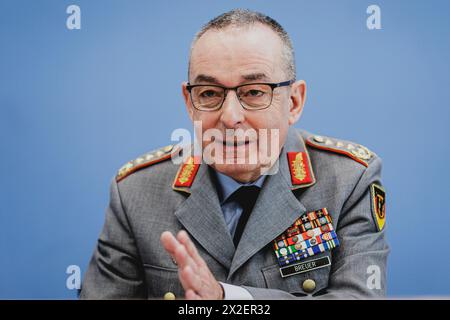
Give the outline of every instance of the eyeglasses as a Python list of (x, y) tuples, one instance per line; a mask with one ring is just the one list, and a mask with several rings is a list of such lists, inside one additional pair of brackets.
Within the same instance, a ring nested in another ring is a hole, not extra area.
[(188, 83), (186, 87), (190, 95), (193, 106), (198, 110), (203, 111), (215, 111), (221, 108), (226, 98), (227, 94), (230, 90), (234, 90), (242, 107), (247, 110), (260, 110), (268, 108), (271, 105), (273, 97), (273, 89), (291, 85), (296, 80), (290, 80), (278, 83), (257, 83), (245, 84), (230, 88), (217, 85), (192, 85)]

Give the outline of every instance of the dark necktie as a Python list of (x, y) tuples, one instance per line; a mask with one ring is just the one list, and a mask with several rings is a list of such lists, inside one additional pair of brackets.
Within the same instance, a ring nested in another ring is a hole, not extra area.
[(252, 185), (250, 186), (242, 186), (231, 195), (229, 199), (232, 201), (236, 201), (239, 204), (243, 210), (240, 217), (234, 234), (233, 241), (236, 248), (238, 245), (244, 230), (247, 222), (254, 206), (257, 198), (259, 194), (260, 188), (256, 186)]

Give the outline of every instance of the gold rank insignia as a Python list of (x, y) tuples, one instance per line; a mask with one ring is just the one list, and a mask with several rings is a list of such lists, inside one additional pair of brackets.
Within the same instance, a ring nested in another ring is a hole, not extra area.
[(358, 144), (348, 142), (340, 141), (331, 138), (315, 135), (306, 138), (306, 144), (310, 146), (318, 149), (330, 151), (345, 155), (349, 157), (367, 167), (368, 167), (368, 161), (373, 157), (373, 153), (370, 150), (363, 146)]
[(373, 182), (370, 186), (372, 215), (373, 214), (376, 225), (378, 231), (382, 231), (385, 225), (386, 213), (385, 205), (386, 199), (386, 194), (384, 188), (380, 185)]
[(293, 186), (300, 185), (308, 185), (314, 183), (314, 180), (312, 175), (311, 166), (309, 162), (309, 158), (306, 152), (287, 152), (287, 156), (289, 164), (289, 167), (291, 175), (292, 184)]
[(181, 149), (172, 145), (170, 145), (154, 150), (143, 155), (135, 159), (128, 162), (120, 168), (116, 176), (116, 183), (122, 180), (131, 174), (142, 168), (147, 167), (151, 165), (171, 158), (173, 154), (177, 153)]
[(199, 157), (189, 156), (184, 162), (179, 169), (177, 174), (173, 183), (173, 188), (182, 191), (187, 191), (187, 189), (191, 187), (192, 183), (193, 183), (201, 162)]

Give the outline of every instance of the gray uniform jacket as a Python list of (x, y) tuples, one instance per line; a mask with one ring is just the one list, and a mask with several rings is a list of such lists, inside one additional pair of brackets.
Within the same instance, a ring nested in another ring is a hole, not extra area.
[[(365, 298), (381, 298), (385, 296), (386, 284), (386, 265), (389, 249), (385, 238), (384, 215), (376, 201), (380, 194), (372, 190), (374, 184), (382, 189), (380, 178), (381, 160), (377, 155), (360, 145), (350, 142), (316, 135), (290, 128), (287, 140), (280, 154), (278, 173), (267, 177), (246, 226), (239, 245), (235, 248), (222, 213), (213, 177), (206, 164), (201, 163), (190, 187), (178, 188), (173, 184), (181, 168), (166, 158), (171, 148), (165, 148), (141, 157), (125, 166), (130, 173), (123, 179), (115, 179), (111, 184), (109, 205), (106, 211), (106, 220), (83, 281), (80, 297), (89, 299), (160, 298), (170, 291), (179, 299), (185, 296), (178, 278), (177, 266), (159, 242), (161, 233), (167, 230), (175, 234), (183, 228), (187, 231), (217, 280), (244, 287), (256, 299), (326, 298), (330, 299)], [(282, 277), (274, 247), (273, 241), (290, 227), (302, 214), (325, 207), (331, 217), (340, 245), (333, 249), (308, 257), (299, 262), (313, 261), (327, 256), (331, 263), (320, 268), (311, 264), (289, 276)], [(309, 171), (309, 182), (305, 184), (294, 184), (287, 152), (302, 152)]]

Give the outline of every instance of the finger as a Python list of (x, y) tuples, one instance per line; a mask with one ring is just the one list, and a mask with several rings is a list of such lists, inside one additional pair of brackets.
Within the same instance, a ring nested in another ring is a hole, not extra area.
[(181, 279), (184, 284), (183, 288), (184, 287), (185, 291), (188, 289), (194, 290), (197, 294), (201, 296), (203, 288), (202, 287), (202, 282), (199, 276), (195, 274), (191, 266), (187, 264), (187, 266), (180, 270), (180, 281)]
[(206, 263), (203, 259), (198, 253), (197, 249), (192, 241), (188, 235), (186, 231), (182, 230), (177, 234), (177, 240), (186, 247), (188, 253), (192, 258), (194, 260), (198, 267), (207, 267)]
[(201, 297), (197, 294), (191, 289), (190, 289), (188, 290), (187, 290), (185, 294), (185, 298), (188, 300), (201, 300)]
[(201, 299), (223, 299), (223, 288), (215, 279), (211, 279), (207, 280), (200, 275), (196, 274), (193, 269), (189, 266), (188, 266), (182, 270), (181, 270), (179, 274), (183, 284), (185, 291), (189, 290), (193, 290)]
[(178, 241), (172, 233), (168, 231), (164, 231), (161, 235), (160, 240), (164, 248), (167, 252), (173, 256), (175, 255), (175, 252), (176, 250), (180, 245), (179, 241)]
[(177, 262), (179, 269), (182, 269), (189, 265), (194, 269), (197, 269), (197, 266), (194, 261), (188, 253), (186, 247), (182, 244), (179, 243), (174, 253), (174, 257)]
[(171, 232), (167, 231), (166, 231), (161, 234), (161, 242), (166, 251), (170, 254), (172, 258), (180, 268), (187, 264), (189, 261), (186, 253), (184, 253), (186, 250), (183, 245), (179, 242)]

